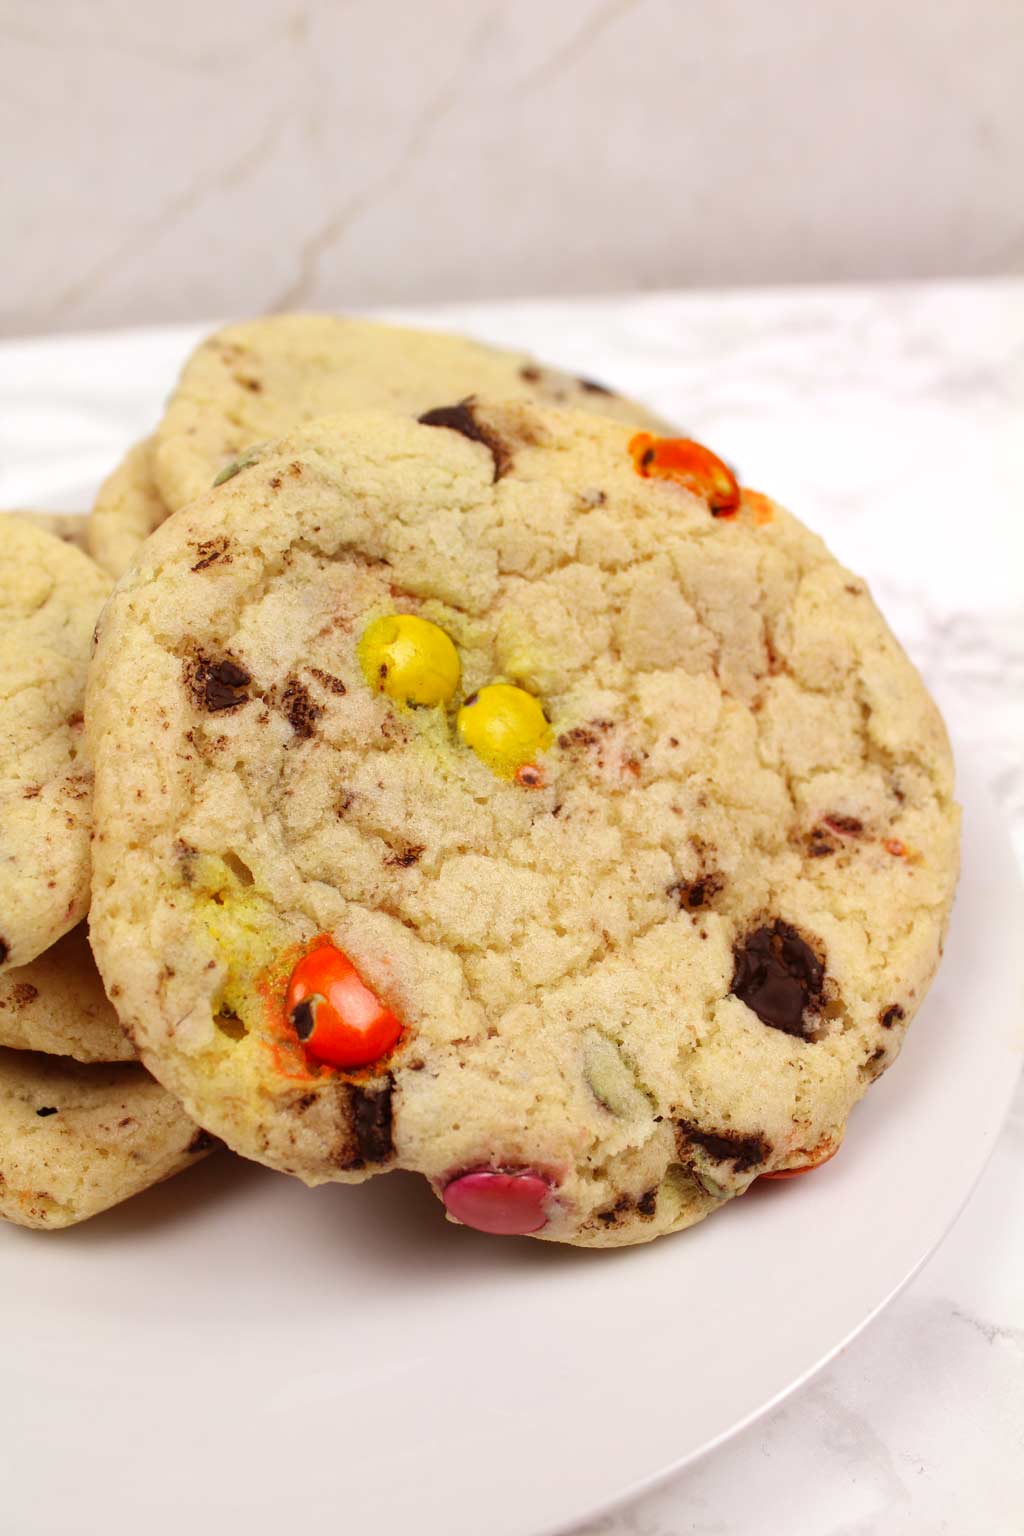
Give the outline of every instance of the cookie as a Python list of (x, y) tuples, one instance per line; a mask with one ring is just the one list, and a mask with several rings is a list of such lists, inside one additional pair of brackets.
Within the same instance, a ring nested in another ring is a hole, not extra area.
[(531, 355), (497, 349), (459, 336), (394, 327), (335, 315), (286, 314), (228, 326), (205, 340), (187, 362), (156, 432), (152, 471), (166, 506), (176, 510), (202, 493), (254, 445), (275, 438), (316, 417), (353, 410), (380, 409), (417, 417), (439, 401), (457, 402), (477, 392), (585, 407), (594, 413), (640, 425), (663, 425), (643, 407), (597, 384), (539, 364)]
[(80, 550), (14, 516), (0, 516), (0, 649), (4, 662), (0, 679), (0, 965), (20, 966), (34, 959), (83, 918), (88, 907), (91, 776), (83, 754), (83, 702), (92, 631), (111, 581)]
[(177, 1103), (138, 1064), (85, 1065), (63, 1058), (0, 1048), (0, 1216), (18, 1225), (41, 1229), (66, 1227), (98, 1214), (200, 1160), (215, 1143), (191, 1123)]
[(84, 922), (58, 940), (49, 950), (24, 966), (10, 968), (0, 974), (0, 1045), (71, 1057), (82, 1062), (134, 1061), (136, 1053), (105, 995), (88, 941)]
[(72, 513), (57, 513), (17, 509), (12, 514), (64, 541), (72, 544), (87, 553), (86, 533), (87, 521), (83, 515)]
[(819, 1163), (839, 1144), (850, 1108), (895, 1055), (938, 962), (959, 856), (950, 752), (940, 716), (866, 590), (807, 529), (702, 447), (523, 402), (435, 405), (419, 422), (376, 414), (324, 420), (294, 433), (162, 527), (106, 608), (89, 687), (97, 814), (92, 933), (100, 970), (148, 1065), (199, 1122), (244, 1154), (315, 1184), (404, 1167), (425, 1175), (454, 1218), (485, 1229), (595, 1246), (639, 1242), (693, 1223), (764, 1175)]
[(169, 514), (154, 481), (152, 470), (152, 439), (147, 438), (133, 445), (123, 460), (101, 485), (86, 525), (85, 538), (88, 552), (98, 565), (116, 580), (126, 568), (139, 546)]

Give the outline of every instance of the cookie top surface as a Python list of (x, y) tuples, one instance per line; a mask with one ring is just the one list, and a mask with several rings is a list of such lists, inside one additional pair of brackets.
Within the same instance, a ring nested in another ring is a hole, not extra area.
[(86, 549), (98, 565), (116, 580), (127, 567), (139, 546), (169, 514), (153, 477), (153, 440), (148, 438), (133, 445), (120, 463), (101, 485), (85, 527)]
[(82, 1062), (134, 1061), (136, 1053), (105, 994), (88, 942), (85, 923), (81, 923), (30, 963), (0, 972), (0, 1045), (71, 1057)]
[(0, 1048), (0, 1217), (23, 1226), (47, 1230), (72, 1225), (117, 1204), (199, 1160), (213, 1146), (212, 1139), (193, 1125), (178, 1105), (138, 1064), (87, 1066), (63, 1058)]
[(85, 516), (75, 513), (62, 513), (20, 509), (12, 509), (12, 514), (59, 539), (72, 544), (84, 552), (89, 553), (86, 538), (87, 520)]
[(216, 476), (251, 445), (274, 439), (315, 418), (352, 410), (385, 410), (416, 417), (436, 405), (457, 401), (475, 393), (587, 408), (595, 413), (641, 425), (660, 425), (648, 410), (596, 384), (545, 366), (527, 354), (503, 350), (454, 335), (389, 326), (365, 320), (322, 314), (285, 314), (228, 326), (202, 342), (186, 363), (155, 436), (153, 474), (164, 503), (174, 511), (208, 489)]
[[(692, 1222), (765, 1171), (817, 1160), (840, 1141), (849, 1108), (892, 1057), (935, 968), (958, 865), (951, 757), (940, 717), (865, 590), (796, 519), (755, 492), (722, 516), (682, 482), (640, 474), (627, 428), (582, 414), (479, 401), (461, 431), (377, 415), (322, 421), (294, 434), (157, 532), (105, 611), (89, 692), (98, 817), (91, 933), (103, 976), (146, 1061), (203, 1125), (246, 1154), (315, 1182), (405, 1166), (426, 1174), (457, 1216), (472, 1220), (480, 1175), (531, 1177), (511, 1192), (541, 1205), (538, 1235), (583, 1243), (633, 1242)], [(294, 978), (329, 939), (403, 1033), (384, 1059), (353, 1072), (325, 1066), (300, 1042)], [(460, 680), (446, 707), (395, 700), (413, 675), (398, 643), (411, 618), (427, 622), (419, 679), (444, 694), (454, 645)], [(507, 710), (495, 683), (517, 690), (498, 756), (478, 709)]]
[(0, 515), (0, 649), (4, 662), (0, 679), (0, 964), (19, 965), (29, 961), (82, 919), (88, 907), (91, 778), (82, 753), (85, 680), (93, 628), (111, 582), (80, 550), (19, 518)]

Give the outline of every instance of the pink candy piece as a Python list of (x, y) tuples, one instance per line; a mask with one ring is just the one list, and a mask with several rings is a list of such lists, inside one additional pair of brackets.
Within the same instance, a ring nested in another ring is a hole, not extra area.
[(447, 1210), (459, 1221), (466, 1225), (490, 1234), (511, 1235), (532, 1233), (542, 1228), (547, 1222), (546, 1203), (551, 1192), (548, 1182), (534, 1173), (505, 1173), (485, 1170), (466, 1174), (451, 1180), (442, 1193)]

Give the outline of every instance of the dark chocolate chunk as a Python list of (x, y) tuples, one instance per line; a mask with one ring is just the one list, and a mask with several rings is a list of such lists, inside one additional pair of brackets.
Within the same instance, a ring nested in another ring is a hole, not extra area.
[(232, 556), (228, 553), (229, 543), (227, 537), (221, 536), (216, 538), (200, 542), (195, 546), (197, 561), (191, 568), (193, 573), (199, 572), (221, 561), (229, 563)]
[(312, 994), (295, 1005), (291, 1012), (290, 1020), (300, 1041), (306, 1041), (312, 1033), (315, 1025), (316, 1005), (325, 1001), (319, 994)]
[(585, 377), (579, 377), (578, 382), (583, 390), (588, 392), (608, 396), (613, 395), (613, 391), (599, 382)]
[(316, 722), (324, 713), (323, 706), (315, 702), (307, 689), (297, 678), (291, 678), (287, 684), (281, 697), (281, 706), (295, 734), (304, 740), (314, 736)]
[(893, 1004), (883, 1009), (879, 1015), (879, 1021), (882, 1026), (888, 1029), (905, 1018), (905, 1010), (899, 1004)]
[(773, 923), (757, 928), (738, 941), (734, 948), (734, 971), (730, 991), (751, 1009), (765, 1025), (794, 1036), (809, 1038), (814, 1030), (805, 1023), (805, 1014), (817, 1012), (820, 1007), (824, 984), (824, 965), (810, 945), (790, 924), (777, 919)]
[(313, 666), (310, 670), (312, 676), (331, 692), (339, 696), (345, 695), (347, 691), (345, 683), (335, 675)]
[(713, 898), (724, 888), (725, 878), (721, 873), (714, 871), (697, 877), (691, 882), (681, 881), (669, 887), (667, 894), (675, 898), (681, 909), (695, 910), (709, 905)]
[(651, 1216), (655, 1215), (658, 1192), (657, 1188), (652, 1188), (641, 1195), (636, 1202), (636, 1211), (643, 1216)]
[(218, 1140), (208, 1132), (202, 1129), (198, 1129), (189, 1144), (187, 1150), (188, 1155), (194, 1155), (211, 1150), (219, 1145)]
[(9, 952), (9, 946), (6, 940), (0, 937), (0, 965), (8, 958)]
[(825, 825), (841, 835), (852, 837), (859, 836), (863, 831), (863, 824), (861, 820), (855, 817), (833, 813), (830, 813), (823, 818)]
[(576, 726), (558, 736), (557, 743), (562, 750), (569, 751), (589, 748), (599, 744), (601, 737), (612, 729), (613, 722), (605, 719), (596, 719), (584, 725)]
[(37, 1109), (36, 1114), (40, 1117), (47, 1117), (58, 1113), (58, 1107), (47, 1106)]
[(385, 859), (385, 863), (391, 866), (402, 868), (411, 867), (417, 863), (425, 850), (425, 845), (419, 845), (409, 844), (395, 850)]
[(728, 1129), (713, 1131), (703, 1130), (690, 1121), (681, 1119), (676, 1121), (678, 1143), (681, 1156), (685, 1159), (687, 1147), (698, 1146), (717, 1162), (731, 1162), (737, 1172), (743, 1172), (767, 1159), (772, 1150), (770, 1142), (760, 1133), (744, 1133)]
[(418, 417), (420, 424), (454, 430), (469, 439), (485, 446), (491, 454), (494, 466), (493, 480), (497, 482), (507, 470), (511, 461), (508, 448), (495, 433), (475, 416), (472, 396), (455, 405), (435, 408)]
[(186, 683), (197, 706), (209, 712), (217, 712), (232, 709), (248, 702), (249, 696), (247, 689), (252, 677), (246, 670), (230, 659), (216, 661), (201, 656), (187, 659), (184, 665)]
[(354, 1084), (349, 1085), (350, 1103), (356, 1143), (361, 1160), (368, 1162), (383, 1162), (392, 1154), (392, 1102), (393, 1080), (389, 1077), (383, 1085), (374, 1089), (366, 1089)]

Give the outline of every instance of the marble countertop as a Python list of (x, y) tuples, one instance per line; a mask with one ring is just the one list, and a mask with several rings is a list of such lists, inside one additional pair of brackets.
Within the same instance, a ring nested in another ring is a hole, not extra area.
[[(770, 491), (821, 532), (841, 558), (863, 574), (942, 705), (957, 749), (980, 765), (1009, 823), (1020, 862), (1024, 855), (1024, 281), (1009, 281), (652, 295), (391, 310), (387, 316), (456, 328), (519, 346), (637, 394), (736, 463), (745, 483)], [(992, 1159), (959, 1222), (926, 1268), (885, 1312), (813, 1381), (736, 1438), (637, 1502), (585, 1528), (593, 1536), (890, 1536), (1022, 1536), (1024, 1508), (1024, 1087)], [(187, 334), (166, 331), (168, 371), (144, 397), (107, 375), (91, 391), (93, 417), (84, 423), (69, 410), (65, 442), (53, 452), (54, 377), (45, 342), (6, 346), (0, 364), (0, 506), (33, 495), (38, 504), (67, 508), (154, 416)], [(81, 379), (64, 380), (68, 402), (82, 398)]]

